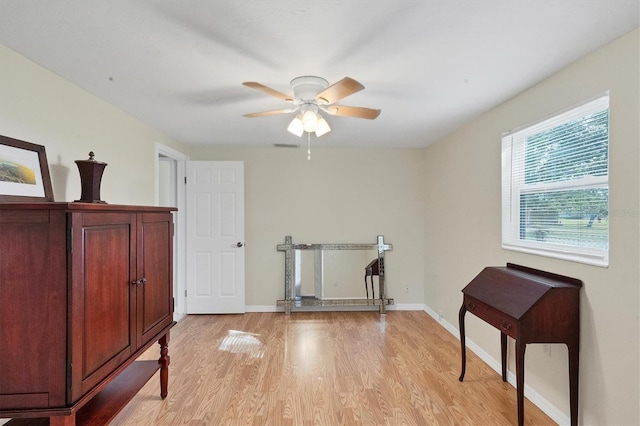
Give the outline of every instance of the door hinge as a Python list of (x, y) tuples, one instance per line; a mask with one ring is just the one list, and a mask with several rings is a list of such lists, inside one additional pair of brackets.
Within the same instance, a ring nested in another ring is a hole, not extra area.
[(187, 295), (187, 290), (185, 290), (184, 292), (184, 296), (186, 299)]
[(185, 175), (184, 179), (184, 183), (187, 184), (187, 178)]

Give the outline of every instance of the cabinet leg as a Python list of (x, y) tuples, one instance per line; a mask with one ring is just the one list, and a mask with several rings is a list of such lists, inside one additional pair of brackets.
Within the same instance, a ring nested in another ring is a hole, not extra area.
[(160, 378), (161, 398), (164, 399), (168, 396), (168, 367), (170, 363), (170, 358), (168, 354), (168, 350), (169, 332), (165, 335), (160, 338), (159, 343), (161, 349), (160, 352), (160, 357), (158, 361), (160, 365)]

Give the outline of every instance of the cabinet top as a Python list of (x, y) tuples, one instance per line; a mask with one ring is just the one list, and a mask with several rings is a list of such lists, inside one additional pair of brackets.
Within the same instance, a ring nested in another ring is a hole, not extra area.
[(177, 211), (177, 208), (173, 207), (141, 206), (131, 205), (123, 205), (99, 203), (67, 202), (31, 202), (27, 203), (17, 202), (0, 202), (0, 210), (57, 210), (80, 211), (137, 211), (156, 212)]

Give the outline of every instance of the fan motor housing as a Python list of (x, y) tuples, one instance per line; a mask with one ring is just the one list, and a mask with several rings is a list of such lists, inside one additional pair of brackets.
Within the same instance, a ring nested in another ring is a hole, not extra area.
[(328, 81), (320, 77), (314, 76), (301, 76), (291, 80), (290, 85), (294, 93), (295, 98), (304, 101), (314, 101), (316, 95), (328, 87), (329, 85)]

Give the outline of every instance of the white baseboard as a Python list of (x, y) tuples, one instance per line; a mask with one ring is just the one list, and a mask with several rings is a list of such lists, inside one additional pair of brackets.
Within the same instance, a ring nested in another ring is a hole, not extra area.
[[(280, 307), (273, 305), (245, 305), (245, 312), (284, 312), (284, 307)], [(397, 311), (424, 311), (424, 304), (395, 304), (393, 305), (388, 305), (387, 308), (388, 311), (396, 310)], [(356, 310), (357, 306), (353, 307), (348, 307), (349, 310)], [(337, 307), (330, 307), (334, 309)], [(379, 308), (375, 308), (376, 311)]]
[(423, 311), (424, 309), (424, 305), (422, 304), (394, 304), (392, 305), (388, 305), (387, 308), (388, 311)]
[(284, 312), (284, 307), (278, 307), (274, 304), (275, 305), (245, 305), (245, 312)]
[[(537, 391), (525, 383), (524, 392), (525, 397), (540, 409), (553, 420), (560, 425), (569, 425), (571, 418), (546, 399), (541, 396)], [(483, 361), (500, 375), (502, 374), (501, 362), (495, 359), (474, 342), (466, 336), (465, 341), (466, 347), (472, 351)], [(423, 310), (448, 331), (457, 338), (460, 339), (459, 329), (454, 326), (445, 320), (440, 318), (437, 312), (423, 304)], [(507, 380), (515, 389), (516, 385), (516, 375), (511, 371), (507, 369)]]

